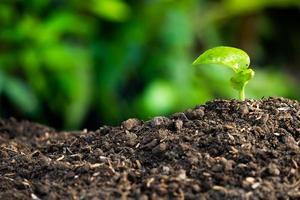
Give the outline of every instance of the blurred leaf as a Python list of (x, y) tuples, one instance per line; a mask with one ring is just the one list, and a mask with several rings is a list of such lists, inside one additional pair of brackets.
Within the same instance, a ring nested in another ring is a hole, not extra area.
[(23, 66), (24, 73), (26, 76), (28, 83), (39, 96), (40, 100), (41, 99), (45, 98), (45, 96), (49, 95), (49, 92), (47, 84), (47, 77), (49, 77), (49, 75), (44, 73), (44, 68), (42, 64), (42, 59), (41, 52), (34, 48), (24, 48), (23, 51), (20, 51), (19, 58), (22, 63), (23, 63), (24, 67)]
[(55, 104), (57, 109), (63, 108), (62, 113), (64, 115), (65, 125), (66, 128), (70, 128), (78, 126), (81, 122), (85, 115), (87, 110), (90, 103), (93, 86), (92, 83), (92, 75), (91, 71), (92, 61), (91, 57), (86, 49), (74, 46), (62, 45), (58, 45), (47, 48), (43, 51), (43, 60), (48, 65), (44, 66), (54, 75), (57, 86), (57, 91), (52, 91), (59, 94), (55, 94), (61, 98), (57, 99)]
[(38, 106), (38, 100), (36, 96), (33, 92), (26, 84), (26, 83), (20, 80), (11, 77), (7, 77), (4, 79), (3, 90), (3, 91), (7, 96), (14, 104), (16, 106), (24, 112), (28, 114), (33, 114), (37, 112)]
[(126, 3), (121, 0), (93, 0), (91, 4), (91, 10), (101, 17), (105, 18), (112, 21), (121, 22), (127, 20), (130, 14), (130, 8)]
[(35, 36), (41, 44), (58, 42), (62, 37), (67, 35), (68, 34), (72, 34), (73, 37), (87, 37), (91, 36), (92, 33), (93, 35), (95, 25), (93, 20), (84, 16), (80, 16), (79, 14), (75, 12), (65, 11), (57, 11), (52, 15), (43, 23), (39, 27), (37, 35)]
[(40, 24), (39, 19), (35, 16), (29, 15), (27, 14), (22, 18), (16, 26), (16, 30), (10, 30), (12, 31), (11, 34), (16, 36), (14, 37), (20, 39), (27, 41), (25, 40), (32, 39), (33, 41), (35, 40), (39, 37), (38, 30), (39, 32)]
[(178, 98), (176, 95), (176, 89), (171, 83), (161, 80), (156, 80), (151, 83), (147, 88), (143, 96), (143, 105), (146, 111), (146, 113), (148, 113), (152, 116), (157, 115), (163, 113), (165, 114), (170, 112), (174, 107)]
[(57, 95), (63, 94), (64, 98), (57, 102), (64, 106), (63, 114), (64, 116), (65, 128), (70, 128), (77, 127), (81, 123), (84, 118), (90, 104), (92, 91), (93, 89), (91, 77), (91, 73), (89, 68), (80, 68), (72, 70), (68, 73), (64, 73), (58, 74), (57, 80), (61, 88), (60, 94)]
[(300, 6), (300, 1), (298, 0), (271, 0), (273, 1), (267, 0), (244, 0), (242, 4), (240, 0), (225, 0), (224, 3), (225, 3), (224, 6), (226, 9), (232, 13), (236, 14), (240, 13), (244, 14), (248, 12), (258, 11), (267, 7), (279, 7), (296, 6)]
[(66, 69), (70, 69), (68, 70), (79, 68), (89, 67), (91, 64), (91, 58), (88, 51), (84, 48), (64, 44), (60, 43), (62, 44), (58, 44), (49, 46), (42, 50), (41, 54), (43, 62), (47, 65), (45, 67), (52, 71), (60, 72), (64, 73)]

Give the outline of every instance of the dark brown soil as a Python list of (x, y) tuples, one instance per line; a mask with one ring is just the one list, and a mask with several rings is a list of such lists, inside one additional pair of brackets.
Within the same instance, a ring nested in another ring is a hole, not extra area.
[(111, 127), (105, 126), (94, 132), (85, 131), (73, 132), (57, 132), (53, 129), (25, 121), (5, 120), (0, 121), (0, 199), (143, 199), (256, 199), (300, 199), (300, 107), (299, 102), (280, 98), (271, 98), (260, 100), (248, 100), (244, 102), (233, 100), (217, 100), (195, 108), (182, 113), (177, 113), (169, 117), (157, 117), (149, 121), (144, 122), (131, 118), (118, 127)]

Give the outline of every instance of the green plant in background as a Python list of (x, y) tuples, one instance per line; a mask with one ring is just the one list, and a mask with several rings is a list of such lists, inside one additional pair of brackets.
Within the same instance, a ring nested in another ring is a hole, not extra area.
[(248, 68), (250, 63), (250, 59), (247, 53), (237, 48), (232, 47), (220, 46), (221, 47), (216, 47), (208, 50), (201, 54), (193, 63), (193, 65), (207, 65), (214, 64), (223, 66), (228, 67), (234, 71), (234, 74), (230, 81), (233, 88), (238, 91), (240, 100), (245, 100), (245, 87), (249, 80), (251, 80), (254, 76), (254, 71)]

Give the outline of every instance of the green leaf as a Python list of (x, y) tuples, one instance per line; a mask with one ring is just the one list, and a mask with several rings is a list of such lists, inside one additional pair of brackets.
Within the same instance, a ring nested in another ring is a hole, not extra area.
[(232, 87), (237, 90), (239, 91), (243, 89), (250, 79), (251, 80), (254, 76), (254, 71), (251, 69), (245, 69), (247, 70), (242, 70), (238, 72), (230, 79)]
[(193, 63), (193, 65), (214, 64), (224, 65), (230, 68), (236, 72), (240, 69), (247, 69), (250, 63), (250, 59), (247, 53), (239, 49), (233, 47), (219, 46), (221, 47), (216, 47), (208, 50), (206, 51), (197, 58)]
[(231, 85), (234, 89), (238, 91), (240, 100), (245, 100), (245, 87), (249, 80), (254, 77), (254, 72), (252, 69), (248, 69), (250, 63), (250, 59), (247, 53), (242, 50), (233, 47), (219, 46), (206, 51), (202, 54), (194, 61), (193, 65), (221, 65), (226, 66), (230, 68), (234, 71), (234, 76), (230, 79)]

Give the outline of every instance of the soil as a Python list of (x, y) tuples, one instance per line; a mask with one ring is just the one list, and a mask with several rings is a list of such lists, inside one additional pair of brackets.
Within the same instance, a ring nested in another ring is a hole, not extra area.
[(298, 101), (281, 98), (267, 98), (269, 99), (239, 101), (235, 100), (216, 100), (168, 117), (156, 117), (148, 121), (141, 121), (137, 119), (129, 119), (117, 127), (104, 126), (95, 131), (57, 132), (53, 129), (37, 124), (24, 121), (19, 122), (13, 119), (0, 121), (0, 199), (135, 199), (244, 199), (300, 199), (300, 105)]

